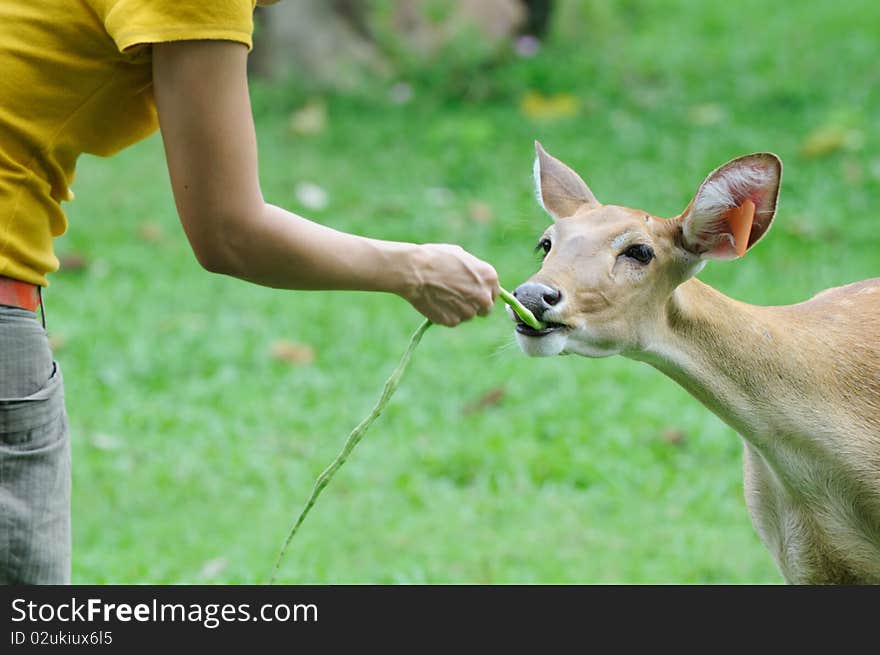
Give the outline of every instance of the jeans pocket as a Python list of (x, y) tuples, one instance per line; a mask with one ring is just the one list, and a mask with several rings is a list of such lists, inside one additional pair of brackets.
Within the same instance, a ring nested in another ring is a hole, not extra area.
[(70, 579), (70, 448), (61, 372), (56, 362), (50, 376), (41, 389), (25, 397), (0, 399), (0, 583), (29, 584), (66, 584)]
[(21, 449), (35, 449), (45, 446), (47, 441), (51, 441), (55, 430), (43, 430), (44, 427), (57, 422), (64, 412), (64, 403), (63, 382), (60, 365), (55, 361), (52, 373), (44, 386), (32, 394), (22, 398), (0, 399), (0, 444)]

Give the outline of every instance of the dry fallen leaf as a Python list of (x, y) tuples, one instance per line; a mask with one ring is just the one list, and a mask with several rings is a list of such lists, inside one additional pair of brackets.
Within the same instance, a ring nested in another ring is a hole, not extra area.
[(724, 107), (715, 103), (705, 103), (692, 106), (688, 112), (688, 116), (691, 122), (696, 125), (705, 126), (716, 125), (723, 122), (726, 118), (726, 112)]
[(66, 336), (55, 333), (53, 333), (48, 335), (48, 341), (50, 348), (53, 352), (57, 352), (62, 349), (65, 345), (67, 341)]
[(301, 108), (290, 115), (289, 124), (291, 131), (297, 134), (304, 135), (313, 135), (321, 133), (325, 129), (327, 122), (327, 115), (326, 106), (323, 101), (317, 100), (312, 100)]
[(801, 156), (810, 159), (824, 157), (842, 149), (856, 150), (863, 142), (863, 135), (860, 131), (839, 125), (827, 125), (815, 130), (806, 137), (800, 149)]
[(89, 263), (85, 256), (76, 252), (69, 252), (59, 256), (60, 270), (73, 272), (74, 271), (80, 271), (85, 269), (88, 267)]
[(573, 94), (563, 93), (551, 96), (546, 96), (537, 91), (530, 90), (521, 98), (520, 109), (527, 117), (537, 120), (553, 120), (571, 117), (578, 113), (578, 100)]
[(467, 415), (475, 413), (497, 405), (503, 400), (506, 394), (506, 388), (502, 386), (491, 389), (474, 401), (465, 406), (463, 410), (463, 414)]
[(315, 354), (313, 348), (307, 345), (300, 344), (285, 340), (278, 340), (271, 343), (270, 353), (272, 358), (281, 361), (296, 365), (308, 365), (314, 362), (315, 358)]
[(682, 443), (686, 440), (687, 436), (685, 432), (676, 428), (668, 427), (663, 430), (660, 437), (667, 443), (674, 445), (678, 445)]
[(164, 231), (160, 223), (152, 221), (144, 221), (139, 225), (138, 232), (139, 236), (142, 240), (153, 243), (156, 243), (160, 241), (164, 238)]
[(493, 212), (491, 208), (487, 203), (480, 201), (472, 201), (469, 205), (468, 212), (472, 220), (481, 224), (489, 224), (493, 219)]

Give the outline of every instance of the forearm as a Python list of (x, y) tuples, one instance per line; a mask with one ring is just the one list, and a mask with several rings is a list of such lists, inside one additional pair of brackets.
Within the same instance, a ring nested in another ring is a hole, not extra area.
[(420, 247), (414, 244), (379, 240), (349, 234), (318, 224), (271, 204), (264, 204), (251, 216), (221, 221), (204, 262), (209, 269), (265, 286), (289, 289), (384, 291), (410, 297), (421, 284)]
[(490, 311), (499, 286), (494, 268), (455, 245), (398, 243), (365, 238), (333, 230), (264, 202), (258, 178), (256, 141), (247, 87), (246, 68), (247, 49), (238, 44), (218, 41), (186, 41), (153, 46), (153, 85), (173, 191), (181, 222), (198, 260), (205, 268), (267, 286), (291, 289), (334, 289), (384, 291), (399, 294), (430, 320), (449, 326)]

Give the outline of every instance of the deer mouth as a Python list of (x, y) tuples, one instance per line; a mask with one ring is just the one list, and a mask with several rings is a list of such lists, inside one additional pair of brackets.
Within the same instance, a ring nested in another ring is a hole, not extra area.
[(566, 329), (568, 326), (558, 323), (547, 323), (545, 327), (539, 330), (534, 329), (523, 322), (518, 321), (515, 326), (516, 332), (525, 336), (534, 337), (542, 337), (563, 329)]

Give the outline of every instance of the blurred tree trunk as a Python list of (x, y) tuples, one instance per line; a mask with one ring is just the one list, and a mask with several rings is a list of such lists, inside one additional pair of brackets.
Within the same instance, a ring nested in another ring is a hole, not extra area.
[[(357, 85), (365, 72), (387, 72), (389, 68), (374, 38), (371, 23), (377, 13), (369, 0), (286, 0), (274, 6), (257, 9), (255, 46), (249, 60), (249, 68), (254, 74), (273, 79), (301, 76), (309, 83), (343, 89)], [(487, 44), (493, 44), (525, 34), (541, 37), (545, 34), (553, 6), (552, 0), (391, 0), (393, 31), (397, 37), (419, 52), (428, 53), (440, 49), (469, 27), (475, 28)]]
[(331, 0), (330, 3), (337, 15), (348, 23), (350, 27), (364, 39), (371, 41), (373, 40), (373, 36), (369, 26), (367, 16), (369, 5), (368, 0)]
[(371, 36), (366, 16), (369, 3), (362, 0), (286, 0), (278, 4), (258, 9), (256, 16), (255, 47), (249, 59), (250, 70), (255, 74), (273, 79), (282, 79), (294, 76), (302, 76), (315, 83), (341, 88), (349, 87), (357, 82), (364, 69), (382, 69), (383, 63)]
[(451, 0), (447, 2), (436, 0), (394, 0), (394, 16), (395, 30), (401, 38), (418, 51), (428, 52), (440, 49), (455, 38), (456, 34), (470, 27), (475, 28), (486, 42), (493, 44), (517, 34), (525, 21), (525, 7), (521, 0)]

